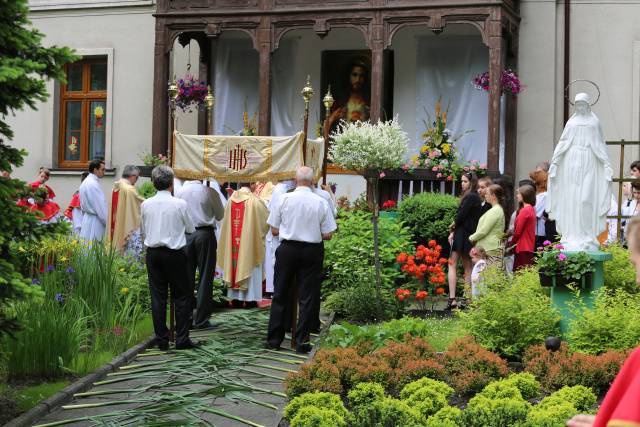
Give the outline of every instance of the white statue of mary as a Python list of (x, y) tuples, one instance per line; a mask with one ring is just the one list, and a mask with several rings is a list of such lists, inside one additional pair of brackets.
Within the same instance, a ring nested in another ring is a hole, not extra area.
[(612, 172), (600, 122), (590, 107), (588, 94), (578, 93), (575, 98), (575, 111), (566, 124), (558, 144), (555, 149), (549, 170), (547, 210), (550, 218), (556, 220), (557, 229), (561, 236), (561, 243), (567, 251), (595, 251), (599, 249), (598, 235), (606, 229), (606, 216), (610, 207)]

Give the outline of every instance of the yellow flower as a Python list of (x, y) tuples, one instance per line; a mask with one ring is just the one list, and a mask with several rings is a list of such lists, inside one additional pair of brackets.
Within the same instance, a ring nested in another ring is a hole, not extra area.
[(73, 239), (71, 243), (74, 247), (75, 246), (78, 244), (78, 240), (74, 239), (74, 241)]
[(129, 288), (125, 287), (123, 287), (123, 289), (122, 287), (120, 291), (121, 293), (121, 294), (125, 295), (129, 293)]
[(425, 145), (423, 145), (420, 150), (421, 153), (426, 153), (428, 151), (428, 147)]
[(120, 272), (124, 272), (125, 270), (124, 266), (123, 268), (122, 266), (119, 270)]
[(441, 148), (443, 153), (446, 154), (448, 154), (449, 153), (451, 148), (450, 145), (451, 144), (444, 143), (446, 144), (442, 144)]
[(65, 256), (61, 256), (59, 260), (61, 262), (65, 262), (69, 259)]
[(418, 155), (415, 155), (411, 157), (412, 162), (416, 162), (417, 161), (419, 157)]
[(25, 247), (19, 246), (18, 249), (18, 251), (23, 253), (27, 251), (23, 248)]

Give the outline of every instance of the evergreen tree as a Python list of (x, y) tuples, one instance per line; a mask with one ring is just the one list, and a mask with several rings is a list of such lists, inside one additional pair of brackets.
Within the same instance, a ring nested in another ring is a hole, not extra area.
[[(49, 97), (44, 79), (50, 78), (64, 80), (64, 65), (75, 59), (71, 50), (65, 47), (52, 47), (46, 48), (42, 46), (43, 34), (31, 27), (28, 17), (28, 9), (27, 0), (0, 0), (0, 170), (9, 172), (22, 165), (27, 152), (10, 146), (5, 142), (13, 137), (13, 133), (6, 121), (7, 114), (29, 107), (36, 110), (37, 103), (45, 101)], [(0, 338), (6, 334), (10, 334), (19, 327), (12, 310), (12, 301), (26, 298), (40, 293), (39, 288), (31, 285), (31, 279), (24, 276), (19, 267), (21, 254), (11, 250), (17, 243), (38, 240), (51, 232), (51, 228), (39, 226), (38, 221), (33, 214), (16, 205), (17, 195), (24, 190), (26, 184), (19, 180), (0, 177)]]

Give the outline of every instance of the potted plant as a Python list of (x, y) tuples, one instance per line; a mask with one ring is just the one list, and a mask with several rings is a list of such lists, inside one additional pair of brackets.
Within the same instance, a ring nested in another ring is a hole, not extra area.
[(383, 218), (387, 218), (392, 220), (396, 220), (398, 215), (397, 208), (397, 203), (393, 200), (387, 200), (382, 204), (381, 208), (380, 217)]
[(162, 165), (169, 165), (169, 161), (168, 157), (160, 153), (156, 155), (150, 153), (146, 153), (138, 157), (143, 161), (143, 166), (137, 166), (140, 171), (140, 175), (146, 177), (151, 177), (151, 172), (155, 166)]
[(545, 241), (542, 247), (538, 248), (536, 256), (536, 264), (539, 271), (541, 286), (559, 286), (566, 285), (570, 283), (579, 283), (583, 288), (590, 284), (592, 275), (595, 270), (594, 261), (584, 252), (566, 254), (561, 251), (565, 248), (561, 244)]

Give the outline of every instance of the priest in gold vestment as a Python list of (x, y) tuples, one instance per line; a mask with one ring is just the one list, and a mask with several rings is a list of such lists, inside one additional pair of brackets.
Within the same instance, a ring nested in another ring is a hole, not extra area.
[(141, 205), (144, 200), (138, 193), (135, 186), (139, 176), (139, 171), (137, 167), (129, 165), (123, 169), (122, 178), (114, 183), (111, 199), (110, 199), (107, 223), (107, 236), (112, 247), (122, 253), (138, 257), (141, 255), (143, 243), (140, 229), (141, 219)]
[(263, 202), (254, 195), (249, 184), (243, 184), (240, 189), (232, 194), (227, 203), (225, 209), (217, 252), (217, 266), (223, 270), (223, 280), (228, 287), (227, 298), (231, 300), (236, 300), (248, 302), (252, 301), (259, 302), (262, 298), (263, 265), (264, 257), (264, 241), (268, 228), (267, 222), (268, 210)]

